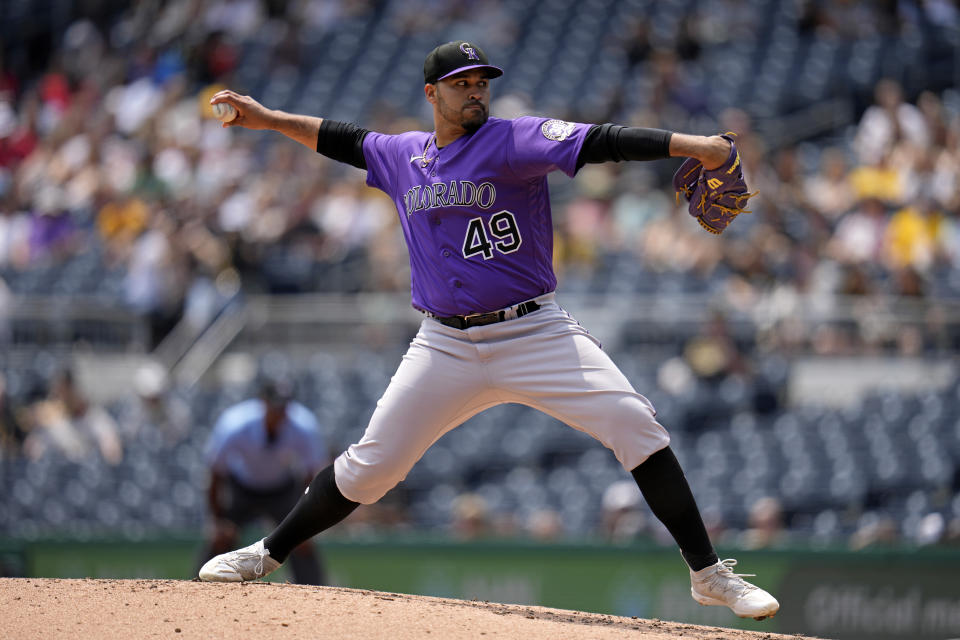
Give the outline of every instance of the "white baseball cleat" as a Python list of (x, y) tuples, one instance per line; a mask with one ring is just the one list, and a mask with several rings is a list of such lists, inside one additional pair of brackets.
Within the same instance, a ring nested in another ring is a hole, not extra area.
[(264, 545), (264, 539), (249, 546), (216, 556), (205, 563), (199, 571), (199, 577), (202, 581), (225, 582), (239, 582), (255, 580), (267, 576), (281, 566), (281, 563), (269, 556), (269, 552)]
[(737, 563), (736, 559), (725, 559), (711, 566), (696, 572), (691, 570), (691, 592), (693, 599), (701, 605), (712, 606), (727, 606), (739, 617), (761, 620), (775, 615), (779, 609), (779, 602), (767, 592), (744, 580), (743, 576), (751, 576), (755, 574), (735, 574), (732, 570)]

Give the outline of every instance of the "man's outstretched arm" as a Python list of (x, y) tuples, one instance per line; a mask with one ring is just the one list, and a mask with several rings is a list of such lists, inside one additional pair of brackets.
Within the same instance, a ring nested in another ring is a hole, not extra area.
[(673, 185), (679, 199), (681, 194), (688, 204), (688, 211), (709, 233), (720, 234), (738, 214), (749, 211), (744, 206), (757, 193), (750, 193), (743, 177), (739, 154), (730, 134), (719, 136), (703, 136), (684, 134), (658, 129), (603, 124), (592, 126), (587, 133), (577, 159), (577, 169), (588, 163), (653, 160), (671, 157), (687, 157), (674, 176)]
[(255, 130), (271, 130), (276, 131), (328, 157), (361, 169), (367, 169), (363, 151), (363, 140), (368, 131), (354, 125), (317, 117), (292, 114), (277, 110), (268, 109), (249, 96), (242, 96), (228, 90), (216, 93), (211, 100), (211, 104), (228, 103), (237, 108), (238, 116), (228, 123), (223, 123), (224, 127), (238, 126)]
[(578, 168), (588, 163), (653, 160), (671, 157), (692, 157), (701, 162), (706, 169), (713, 169), (722, 165), (726, 160), (730, 151), (730, 142), (720, 136), (702, 136), (676, 133), (659, 129), (631, 127), (609, 124), (592, 126), (585, 140), (578, 159)]
[(221, 126), (228, 127), (238, 126), (254, 130), (271, 130), (276, 131), (312, 149), (316, 149), (319, 131), (323, 119), (319, 117), (292, 114), (277, 110), (268, 109), (249, 96), (242, 96), (230, 90), (223, 90), (214, 95), (210, 102), (211, 104), (226, 103), (231, 105), (239, 112), (235, 119)]

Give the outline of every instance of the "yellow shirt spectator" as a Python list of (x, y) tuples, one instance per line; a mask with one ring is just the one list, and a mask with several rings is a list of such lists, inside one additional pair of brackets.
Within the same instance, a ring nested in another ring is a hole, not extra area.
[(912, 266), (920, 270), (927, 268), (932, 262), (936, 242), (944, 222), (944, 214), (932, 210), (923, 205), (905, 207), (896, 212), (892, 217), (886, 231), (885, 246), (887, 259), (892, 267), (897, 268)]
[(870, 198), (876, 198), (887, 203), (899, 203), (903, 195), (899, 173), (885, 164), (875, 166), (859, 166), (850, 173), (850, 183), (858, 200)]
[(118, 241), (122, 242), (131, 240), (137, 237), (146, 226), (149, 218), (149, 209), (145, 202), (137, 197), (128, 197), (122, 200), (108, 202), (100, 211), (97, 218), (97, 227), (102, 237), (108, 242)]

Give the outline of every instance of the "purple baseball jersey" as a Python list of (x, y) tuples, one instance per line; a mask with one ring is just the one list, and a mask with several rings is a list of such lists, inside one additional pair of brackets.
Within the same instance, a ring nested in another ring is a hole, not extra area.
[(475, 133), (462, 136), (438, 151), (432, 133), (418, 132), (390, 135), (371, 132), (364, 139), (363, 150), (368, 170), (367, 183), (392, 197), (399, 214), (410, 257), (412, 306), (441, 316), (464, 315), (501, 309), (555, 290), (556, 280), (552, 265), (553, 239), (552, 220), (546, 174), (558, 169), (573, 177), (577, 158), (590, 125), (523, 116), (514, 120), (491, 118)]

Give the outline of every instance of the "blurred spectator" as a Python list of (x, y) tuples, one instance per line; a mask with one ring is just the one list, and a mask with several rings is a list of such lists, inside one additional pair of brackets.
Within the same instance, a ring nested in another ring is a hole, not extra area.
[(810, 203), (815, 209), (827, 218), (834, 221), (851, 208), (854, 202), (854, 193), (848, 177), (848, 170), (844, 150), (837, 148), (827, 148), (822, 153), (817, 173), (807, 178), (804, 188)]
[(257, 0), (217, 0), (208, 4), (204, 18), (205, 25), (209, 31), (216, 34), (222, 31), (238, 39), (253, 34), (260, 26), (263, 20), (263, 4)]
[(682, 64), (674, 51), (655, 48), (652, 53), (649, 69), (652, 77), (652, 92), (650, 96), (650, 108), (664, 126), (671, 129), (682, 129), (681, 114), (691, 116), (700, 115), (707, 110), (707, 91), (691, 76), (684, 73)]
[(149, 319), (151, 328), (151, 342), (155, 346), (162, 340), (179, 319), (184, 292), (185, 278), (183, 272), (185, 262), (181, 247), (175, 241), (175, 223), (167, 213), (158, 211), (152, 217), (149, 228), (138, 238), (131, 251), (125, 283), (126, 301), (131, 308)]
[(633, 66), (646, 60), (652, 51), (650, 40), (650, 27), (648, 19), (641, 17), (637, 17), (629, 24), (625, 30), (627, 35), (624, 39), (623, 45), (628, 63)]
[(46, 264), (59, 262), (80, 248), (78, 228), (76, 222), (65, 207), (63, 189), (55, 186), (46, 186), (36, 194), (35, 209), (31, 218), (29, 244), (30, 261), (35, 264)]
[(785, 524), (782, 504), (776, 497), (766, 496), (755, 501), (749, 510), (748, 519), (748, 527), (743, 533), (740, 539), (740, 546), (745, 549), (758, 549), (782, 546), (786, 542), (788, 535)]
[(143, 365), (134, 373), (133, 384), (136, 395), (126, 404), (119, 420), (124, 438), (131, 442), (148, 440), (158, 449), (169, 448), (185, 439), (196, 425), (192, 424), (191, 410), (188, 404), (171, 392), (169, 376), (160, 366)]
[(886, 229), (885, 236), (885, 250), (886, 258), (893, 270), (910, 267), (922, 272), (928, 270), (933, 264), (936, 248), (940, 243), (939, 239), (944, 229), (944, 214), (938, 210), (930, 196), (916, 199), (915, 204), (903, 208), (893, 214)]
[(852, 550), (860, 550), (868, 548), (890, 546), (896, 544), (900, 538), (896, 522), (889, 515), (875, 512), (868, 512), (861, 517), (857, 528), (850, 537), (849, 546)]
[(947, 524), (943, 515), (937, 512), (933, 512), (925, 515), (918, 521), (913, 536), (916, 543), (921, 546), (935, 545), (941, 543), (947, 535)]
[(17, 77), (13, 72), (6, 64), (4, 57), (4, 52), (0, 50), (0, 100), (12, 102), (16, 99), (19, 89), (19, 82)]
[(23, 408), (14, 404), (14, 399), (8, 394), (6, 377), (0, 372), (0, 452), (5, 456), (18, 457), (28, 433), (27, 428), (23, 421)]
[(684, 61), (694, 61), (698, 59), (702, 51), (701, 43), (702, 39), (698, 31), (700, 27), (699, 22), (699, 16), (695, 15), (686, 15), (681, 21), (679, 27), (676, 40), (674, 47), (679, 58)]
[(926, 284), (919, 271), (913, 267), (908, 265), (896, 271), (893, 275), (893, 286), (892, 294), (906, 298), (923, 298), (927, 296)]
[(11, 266), (22, 267), (26, 265), (29, 259), (27, 238), (29, 233), (29, 218), (24, 212), (15, 212), (11, 210), (3, 210), (0, 206), (0, 268), (13, 267)]
[[(204, 550), (199, 563), (235, 547), (245, 525), (267, 517), (274, 525), (279, 523), (296, 503), (314, 476), (328, 461), (326, 447), (315, 417), (307, 408), (293, 400), (292, 387), (285, 381), (266, 380), (261, 386), (258, 398), (247, 400), (227, 409), (219, 418), (213, 428), (206, 448), (205, 457), (210, 469), (208, 500), (212, 530), (209, 544)], [(304, 584), (324, 584), (327, 577), (310, 541), (296, 548), (289, 558), (295, 581)]]
[(883, 203), (878, 198), (870, 198), (860, 202), (852, 211), (842, 217), (830, 242), (829, 251), (834, 258), (844, 264), (876, 264), (881, 262), (887, 225), (888, 221)]
[(946, 531), (944, 536), (943, 543), (955, 547), (960, 546), (960, 516), (954, 516), (948, 523), (946, 527)]
[(945, 109), (939, 97), (931, 91), (923, 91), (917, 99), (917, 107), (922, 114), (929, 134), (929, 147), (934, 149), (946, 147), (949, 141), (950, 127), (948, 120), (949, 115)]
[(874, 91), (875, 103), (866, 110), (859, 123), (854, 143), (854, 148), (862, 164), (873, 164), (878, 158), (885, 157), (898, 142), (905, 141), (922, 148), (929, 144), (930, 136), (923, 114), (915, 106), (904, 102), (902, 89), (898, 83), (891, 79), (883, 79), (876, 84)]
[(97, 457), (114, 466), (122, 460), (123, 452), (118, 427), (113, 418), (100, 406), (91, 402), (78, 386), (71, 370), (65, 369), (56, 374), (50, 384), (50, 390), (46, 398), (33, 405), (30, 409), (32, 425), (29, 435), (24, 443), (24, 451), (32, 460), (56, 452), (75, 462)]
[(452, 513), (451, 531), (456, 538), (463, 540), (473, 540), (487, 537), (492, 533), (491, 516), (487, 501), (480, 495), (473, 493), (465, 493), (457, 496), (453, 502)]
[(150, 211), (148, 205), (141, 199), (131, 192), (109, 200), (101, 209), (97, 217), (97, 227), (110, 252), (118, 259), (125, 260), (129, 258), (129, 253), (132, 249), (134, 241), (146, 227), (150, 218)]
[(701, 329), (699, 334), (688, 341), (684, 349), (684, 358), (695, 375), (706, 382), (720, 383), (729, 376), (743, 374), (747, 370), (743, 356), (732, 338), (726, 318), (720, 312), (714, 311)]
[(902, 171), (902, 180), (905, 186), (904, 193), (904, 200), (908, 205), (913, 202), (925, 200), (932, 201), (936, 206), (949, 208), (953, 204), (957, 192), (955, 183), (956, 167), (951, 165), (950, 161), (942, 162), (941, 149), (932, 147), (924, 149), (918, 149)]
[[(38, 142), (36, 127), (37, 110), (35, 101), (31, 101), (24, 105), (19, 115), (15, 110), (13, 101), (0, 94), (0, 172), (8, 168), (13, 168), (29, 156), (36, 149)], [(9, 177), (4, 172), (4, 182), (9, 181)]]
[(897, 166), (893, 159), (893, 152), (885, 151), (879, 155), (853, 169), (850, 174), (850, 182), (853, 188), (855, 197), (859, 200), (868, 199), (876, 199), (890, 206), (902, 203), (904, 192), (903, 176), (901, 172), (904, 166)]
[(614, 542), (623, 543), (635, 540), (645, 530), (646, 522), (642, 509), (643, 503), (642, 496), (635, 482), (623, 480), (612, 483), (603, 493), (602, 498), (603, 513), (601, 523), (601, 530), (604, 538)]
[(9, 344), (12, 338), (11, 316), (12, 314), (14, 301), (13, 296), (4, 278), (0, 278), (0, 345), (5, 345)]
[(559, 512), (551, 508), (544, 507), (536, 510), (530, 513), (525, 524), (525, 529), (528, 536), (534, 540), (540, 542), (555, 542), (563, 536), (563, 525), (562, 518)]

